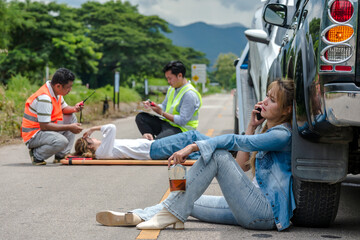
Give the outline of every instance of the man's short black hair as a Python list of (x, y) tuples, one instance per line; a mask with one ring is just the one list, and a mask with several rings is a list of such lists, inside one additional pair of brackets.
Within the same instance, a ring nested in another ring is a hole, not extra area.
[(183, 77), (185, 77), (186, 70), (184, 65), (181, 61), (177, 60), (176, 61), (172, 61), (165, 65), (162, 71), (165, 73), (166, 72), (170, 70), (171, 70), (171, 73), (177, 76), (180, 73), (182, 73)]
[(53, 85), (58, 84), (58, 83), (62, 85), (66, 85), (67, 84), (71, 81), (72, 83), (75, 79), (75, 75), (69, 70), (65, 68), (59, 68), (55, 73), (52, 78), (51, 83)]

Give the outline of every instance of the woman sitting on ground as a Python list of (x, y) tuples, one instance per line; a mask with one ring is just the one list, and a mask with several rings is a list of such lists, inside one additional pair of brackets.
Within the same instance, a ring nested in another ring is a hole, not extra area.
[[(291, 161), (291, 123), (294, 89), (293, 82), (277, 80), (270, 84), (267, 96), (263, 101), (256, 104), (251, 115), (251, 120), (246, 131), (246, 135), (238, 135), (228, 134), (193, 143), (169, 157), (169, 163), (179, 164), (186, 161), (187, 156), (195, 151), (200, 151), (201, 156), (187, 173), (186, 192), (171, 192), (167, 199), (157, 205), (143, 209), (137, 209), (127, 213), (121, 213), (110, 211), (99, 212), (96, 217), (99, 223), (110, 226), (135, 226), (139, 229), (163, 229), (171, 224), (178, 229), (184, 229), (184, 223), (190, 215), (202, 221), (223, 224), (239, 225), (245, 228), (261, 230), (277, 229), (281, 231), (289, 227), (295, 204), (292, 188)], [(215, 177), (216, 177), (224, 196), (201, 196), (204, 192)], [(251, 166), (255, 174), (252, 182), (243, 171), (250, 169), (246, 163), (249, 159), (249, 152), (257, 152), (251, 160)], [(255, 129), (266, 120), (263, 133), (254, 135)], [(239, 151), (236, 160), (226, 151), (216, 149), (223, 149)], [(261, 120), (256, 119), (257, 108), (261, 108)]]
[[(210, 138), (204, 135), (203, 135), (196, 131), (190, 131), (155, 140), (150, 140), (142, 138), (140, 139), (115, 139), (116, 133), (116, 126), (111, 124), (100, 126), (94, 126), (84, 133), (82, 138), (77, 139), (75, 146), (75, 155), (77, 156), (101, 159), (135, 159), (140, 160), (163, 159), (167, 159), (175, 152), (198, 140), (204, 140)], [(94, 131), (101, 131), (103, 136), (102, 141), (90, 137)], [(194, 152), (188, 157), (191, 159), (196, 159), (200, 156), (199, 152)]]

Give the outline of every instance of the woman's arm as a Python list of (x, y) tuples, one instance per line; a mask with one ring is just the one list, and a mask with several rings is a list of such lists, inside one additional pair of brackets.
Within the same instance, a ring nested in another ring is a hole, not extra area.
[(97, 158), (101, 159), (102, 158), (113, 158), (113, 151), (116, 133), (116, 126), (113, 124), (108, 124), (100, 127), (100, 130), (98, 127), (100, 126), (94, 127), (94, 130), (99, 130), (101, 131), (103, 135), (103, 140), (102, 138), (101, 144), (98, 148), (95, 153)]
[[(245, 135), (254, 135), (255, 131), (258, 126), (264, 122), (264, 119), (257, 120), (256, 115), (259, 111), (255, 109), (257, 109), (261, 107), (262, 102), (258, 102), (254, 107), (251, 114), (251, 118), (247, 128), (245, 132)], [(246, 163), (248, 162), (250, 157), (250, 152), (238, 151), (236, 156), (236, 160), (239, 165), (244, 171), (248, 171), (250, 168), (249, 164)]]
[(213, 153), (216, 149), (223, 149), (230, 150), (247, 152), (260, 151), (280, 151), (289, 145), (291, 140), (291, 132), (284, 127), (275, 127), (269, 131), (265, 133), (253, 135), (239, 135), (231, 134), (223, 135), (208, 139), (207, 140), (195, 141), (195, 143), (189, 145), (183, 149), (176, 152), (168, 159), (168, 165), (170, 166), (172, 160), (175, 164), (180, 163), (184, 163), (187, 156), (194, 151), (200, 151), (201, 155), (206, 165), (210, 160)]
[[(249, 159), (249, 152), (247, 147), (237, 147), (236, 141), (237, 140), (233, 138), (241, 138), (245, 135), (239, 135), (229, 134), (212, 138), (213, 141), (207, 147), (207, 141), (197, 141), (193, 144), (189, 145), (183, 149), (176, 152), (168, 159), (168, 165), (170, 165), (173, 160), (174, 164), (180, 163), (184, 163), (188, 155), (195, 151), (200, 151), (201, 154), (205, 161), (205, 162), (209, 160), (215, 150), (218, 149), (236, 150), (238, 151), (236, 159), (237, 162), (244, 171), (246, 171), (246, 163)], [(255, 116), (260, 112), (256, 109), (261, 106), (262, 102), (258, 102), (254, 107), (248, 127), (245, 134), (248, 135), (253, 135), (257, 126), (264, 122), (264, 119), (258, 120)], [(245, 145), (244, 143), (239, 145)]]
[(185, 162), (187, 157), (193, 152), (195, 151), (199, 151), (197, 144), (193, 143), (180, 150), (176, 152), (171, 156), (169, 157), (168, 162), (168, 167), (170, 167), (172, 160), (174, 165), (176, 164), (180, 164)]
[(100, 131), (101, 127), (102, 126), (93, 126), (95, 127), (91, 127), (88, 131), (86, 131), (83, 135), (84, 138), (89, 137), (90, 137), (91, 134), (95, 131)]
[[(238, 151), (236, 156), (236, 160), (239, 165), (243, 170), (244, 171), (248, 171), (250, 168), (249, 164), (246, 163), (248, 162), (250, 157), (250, 152)], [(249, 125), (245, 133), (245, 135), (253, 135), (255, 133), (256, 127), (255, 128), (249, 124)]]
[(275, 127), (262, 134), (250, 135), (239, 135), (229, 134), (215, 137), (207, 140), (199, 141), (195, 141), (198, 147), (202, 157), (206, 164), (211, 159), (213, 152), (217, 149), (223, 149), (237, 151), (253, 152), (254, 151), (280, 151), (289, 145), (291, 140), (291, 132), (284, 127)]

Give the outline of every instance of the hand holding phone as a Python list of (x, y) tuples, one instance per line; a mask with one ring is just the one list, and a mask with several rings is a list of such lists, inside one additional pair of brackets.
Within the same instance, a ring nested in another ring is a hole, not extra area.
[(149, 102), (151, 106), (156, 106), (154, 102), (152, 102), (149, 98), (148, 101)]
[(256, 116), (257, 120), (260, 120), (264, 118), (261, 116), (261, 112), (262, 108), (259, 107), (255, 109), (260, 112), (255, 114), (257, 115)]

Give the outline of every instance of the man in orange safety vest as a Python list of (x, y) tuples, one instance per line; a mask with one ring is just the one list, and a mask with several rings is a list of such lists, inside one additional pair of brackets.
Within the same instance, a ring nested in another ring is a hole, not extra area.
[(82, 131), (81, 123), (77, 123), (75, 112), (79, 112), (83, 106), (82, 102), (78, 103), (74, 106), (68, 106), (63, 98), (67, 94), (71, 91), (75, 76), (70, 70), (63, 68), (59, 68), (53, 76), (51, 81), (48, 81), (26, 100), (24, 112), (22, 121), (21, 134), (24, 142), (30, 150), (30, 156), (33, 165), (46, 165), (45, 160), (55, 154), (54, 163), (60, 162), (60, 159), (64, 158), (66, 154), (70, 153), (76, 134)]

